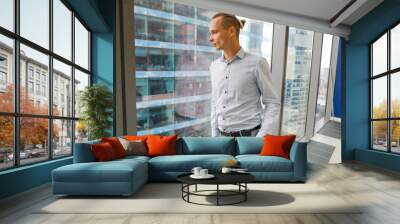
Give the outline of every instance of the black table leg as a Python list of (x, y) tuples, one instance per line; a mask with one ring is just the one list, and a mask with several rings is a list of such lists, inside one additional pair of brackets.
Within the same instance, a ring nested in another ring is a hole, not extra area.
[(217, 206), (219, 206), (219, 184), (217, 184)]
[(245, 184), (245, 200), (243, 201), (247, 201), (247, 191), (248, 193), (247, 185), (247, 181)]

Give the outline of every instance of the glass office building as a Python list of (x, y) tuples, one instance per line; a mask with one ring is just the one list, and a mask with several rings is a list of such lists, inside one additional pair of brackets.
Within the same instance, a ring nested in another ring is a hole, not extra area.
[[(208, 25), (214, 12), (176, 3), (165, 1), (144, 0), (135, 2), (134, 10), (135, 16), (135, 40), (137, 103), (138, 135), (149, 134), (168, 134), (175, 133), (181, 136), (210, 136), (210, 110), (211, 88), (209, 69), (211, 62), (221, 56), (221, 52), (216, 51), (209, 43)], [(273, 24), (254, 20), (246, 19), (246, 24), (240, 35), (240, 41), (244, 50), (263, 56), (271, 63)]]

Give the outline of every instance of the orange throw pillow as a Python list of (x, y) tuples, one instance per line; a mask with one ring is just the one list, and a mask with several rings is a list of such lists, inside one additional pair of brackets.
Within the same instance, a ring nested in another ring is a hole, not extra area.
[(135, 141), (139, 140), (143, 142), (146, 142), (147, 137), (149, 136), (145, 135), (142, 135), (144, 136), (123, 136), (124, 139), (131, 141)]
[(287, 159), (290, 159), (290, 149), (296, 138), (296, 135), (277, 136), (271, 135), (268, 135), (264, 136), (264, 142), (263, 147), (260, 153), (260, 155), (265, 156), (278, 156), (283, 157)]
[(110, 144), (114, 150), (115, 154), (116, 154), (117, 158), (125, 157), (126, 155), (126, 151), (123, 147), (123, 146), (120, 142), (117, 137), (103, 137), (101, 140), (101, 142), (106, 142), (110, 143)]
[(107, 142), (103, 142), (98, 144), (93, 144), (91, 145), (91, 149), (96, 159), (96, 160), (101, 162), (103, 161), (107, 161), (112, 160), (117, 158), (117, 157), (113, 148), (111, 144)]
[(148, 156), (155, 157), (153, 156), (170, 155), (175, 155), (176, 153), (176, 144), (177, 136), (178, 135), (168, 136), (149, 135), (147, 138), (146, 142), (148, 147)]

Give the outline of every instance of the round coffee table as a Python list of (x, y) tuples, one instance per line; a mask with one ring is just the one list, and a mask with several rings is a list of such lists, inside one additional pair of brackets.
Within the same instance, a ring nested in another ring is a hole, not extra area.
[[(255, 180), (255, 178), (253, 175), (246, 173), (231, 173), (225, 174), (219, 173), (213, 174), (215, 177), (211, 179), (194, 179), (190, 177), (191, 173), (186, 174), (178, 175), (177, 180), (183, 184), (181, 189), (182, 193), (182, 199), (187, 202), (190, 203), (202, 205), (217, 205), (217, 206), (238, 204), (247, 200), (247, 193), (249, 190), (246, 184)], [(216, 197), (216, 204), (207, 204), (197, 203), (190, 200), (190, 196)], [(229, 197), (232, 196), (241, 196), (239, 200), (229, 203), (220, 203), (221, 197)], [(198, 190), (196, 185), (216, 185), (216, 190)], [(220, 189), (220, 185), (234, 185), (238, 186), (238, 190), (228, 190)], [(195, 191), (190, 191), (190, 186), (195, 185)], [(215, 192), (215, 194), (206, 194), (204, 193)]]

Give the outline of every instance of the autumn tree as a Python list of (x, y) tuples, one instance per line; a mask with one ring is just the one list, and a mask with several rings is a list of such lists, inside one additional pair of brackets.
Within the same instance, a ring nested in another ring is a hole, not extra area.
[[(20, 122), (20, 149), (24, 149), (26, 145), (33, 145), (42, 144), (43, 146), (46, 144), (48, 137), (48, 119), (46, 118), (20, 117)], [(6, 148), (13, 148), (13, 116), (0, 116), (0, 146)], [(23, 114), (37, 114), (46, 115), (48, 108), (45, 104), (35, 105), (29, 98), (29, 96), (24, 87), (20, 87), (20, 109)], [(13, 112), (14, 103), (14, 99), (13, 94), (14, 90), (13, 85), (8, 85), (5, 92), (0, 94), (0, 110), (4, 112)], [(53, 128), (53, 139), (59, 135), (59, 129), (56, 125)]]
[[(374, 139), (378, 138), (381, 139), (385, 138), (386, 140), (387, 132), (387, 122), (389, 121), (375, 121), (373, 124), (373, 131)], [(381, 103), (377, 106), (373, 107), (373, 118), (388, 118), (387, 106), (387, 102), (386, 100), (379, 102)], [(391, 120), (391, 134), (392, 142), (397, 142), (400, 137), (400, 121), (393, 120), (392, 122)], [(400, 100), (394, 98), (391, 102), (391, 117), (394, 118), (399, 118), (400, 116)]]

